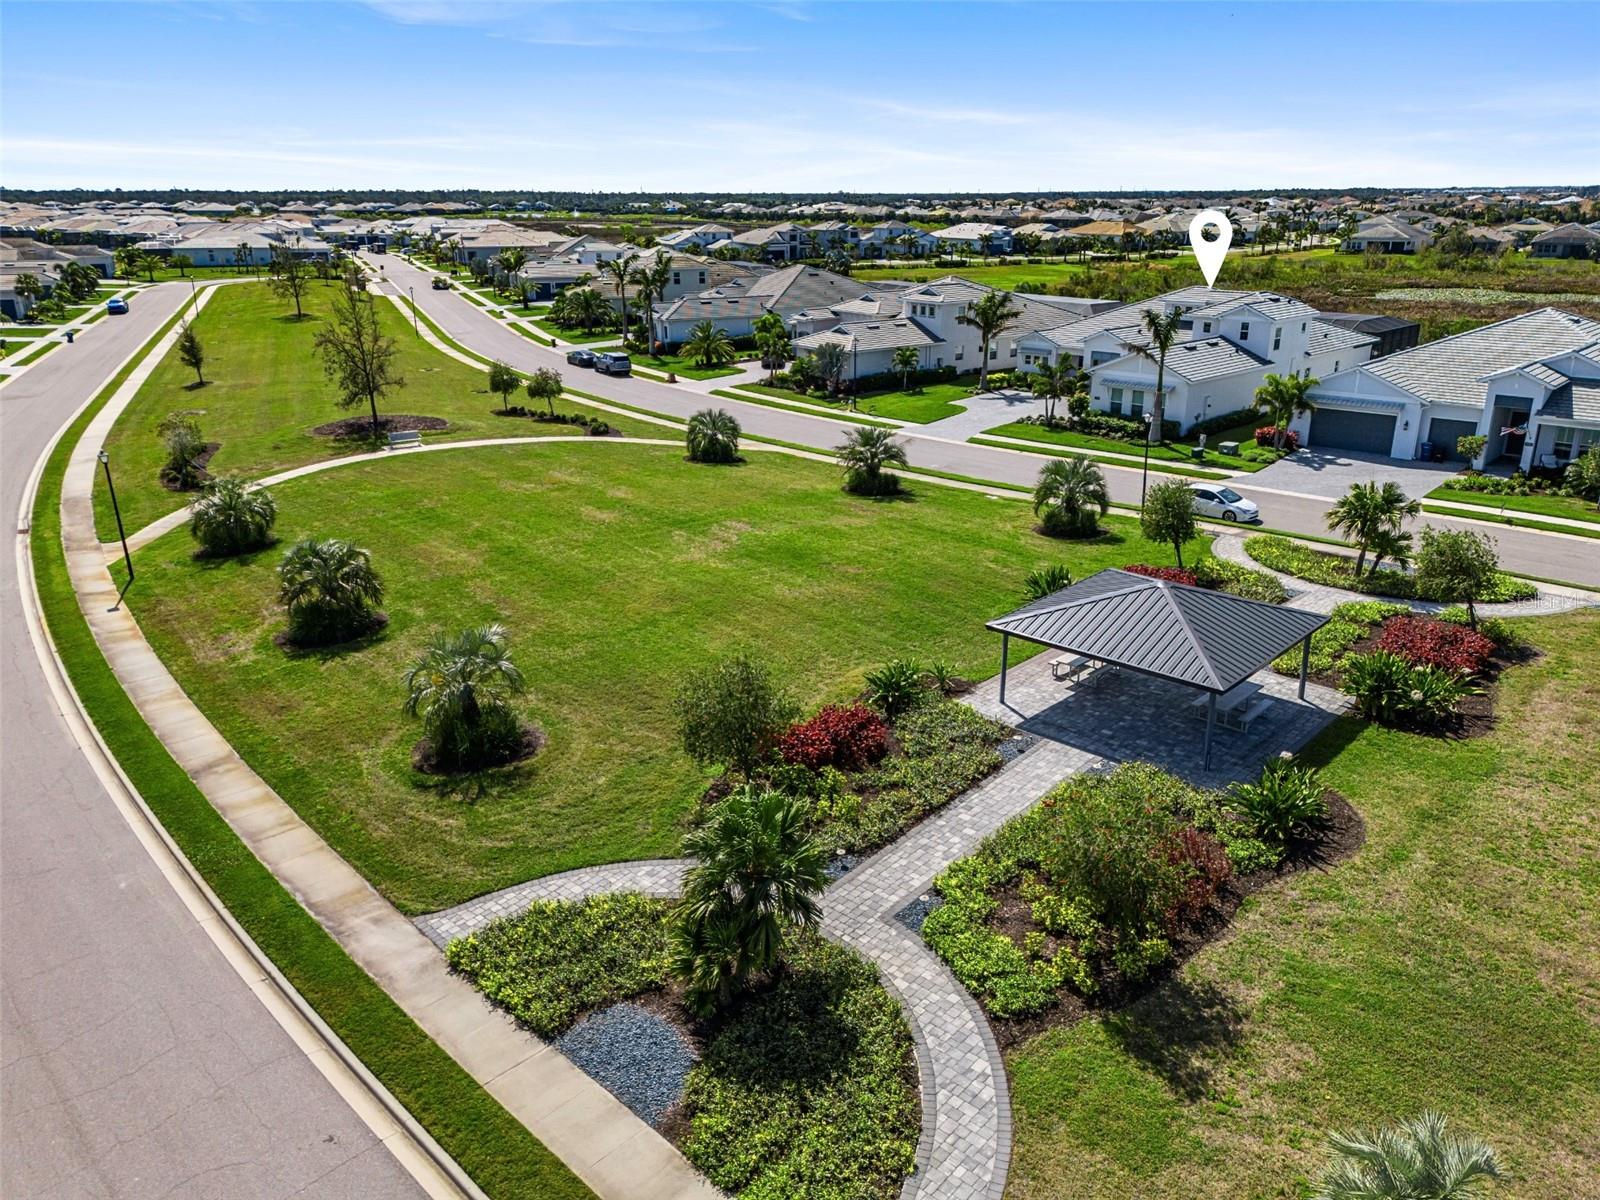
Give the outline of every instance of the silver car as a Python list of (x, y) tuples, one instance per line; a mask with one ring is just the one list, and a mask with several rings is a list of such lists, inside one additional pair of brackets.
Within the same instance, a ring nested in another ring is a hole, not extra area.
[(1226, 486), (1199, 483), (1190, 485), (1193, 496), (1193, 511), (1200, 516), (1232, 522), (1254, 523), (1261, 519), (1257, 505)]

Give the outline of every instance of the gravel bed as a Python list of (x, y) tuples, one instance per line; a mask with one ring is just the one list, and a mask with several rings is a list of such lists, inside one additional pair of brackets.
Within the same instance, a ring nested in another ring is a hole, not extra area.
[(915, 899), (894, 914), (894, 919), (912, 932), (920, 934), (923, 924), (930, 913), (944, 904), (943, 898), (930, 892)]
[(668, 1109), (682, 1097), (687, 1074), (698, 1059), (671, 1023), (636, 1004), (620, 1003), (589, 1014), (556, 1042), (562, 1053), (625, 1104), (635, 1115), (655, 1127)]
[(858, 865), (861, 860), (858, 855), (847, 853), (832, 855), (825, 867), (825, 874), (830, 882), (837, 880)]
[(996, 745), (996, 749), (1001, 759), (1002, 766), (1007, 765), (1038, 744), (1041, 740), (1038, 735), (1027, 733), (1019, 733)]

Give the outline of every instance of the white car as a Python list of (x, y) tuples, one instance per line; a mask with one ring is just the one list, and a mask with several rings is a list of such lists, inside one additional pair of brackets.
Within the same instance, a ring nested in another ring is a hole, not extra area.
[(1207, 484), (1190, 484), (1193, 495), (1193, 510), (1198, 516), (1221, 519), (1230, 522), (1256, 523), (1260, 518), (1258, 506), (1226, 486)]

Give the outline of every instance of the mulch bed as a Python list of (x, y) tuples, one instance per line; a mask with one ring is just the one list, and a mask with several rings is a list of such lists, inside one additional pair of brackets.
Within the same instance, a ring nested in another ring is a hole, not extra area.
[(287, 651), (302, 653), (338, 651), (363, 645), (382, 631), (390, 621), (385, 612), (375, 612), (365, 627), (349, 637), (334, 643), (305, 643), (294, 640), (287, 629), (280, 631), (272, 637), (274, 644)]
[[(1330, 818), (1319, 832), (1289, 844), (1279, 866), (1232, 878), (1222, 886), (1199, 921), (1184, 923), (1170, 939), (1174, 956), (1139, 983), (1129, 985), (1108, 968), (1098, 973), (1096, 994), (1086, 998), (1063, 988), (1057, 1003), (1045, 1011), (1023, 1018), (998, 1018), (985, 1011), (1000, 1047), (1007, 1050), (1049, 1029), (1072, 1026), (1089, 1016), (1113, 1013), (1156, 991), (1177, 975), (1185, 963), (1206, 946), (1226, 936), (1238, 907), (1252, 894), (1280, 880), (1311, 869), (1325, 870), (1353, 856), (1366, 840), (1365, 821), (1343, 796), (1330, 789), (1324, 793)], [(1015, 884), (1001, 892), (998, 908), (988, 921), (991, 928), (1006, 935), (1020, 947), (1026, 934), (1037, 929), (1028, 903), (1023, 900)]]
[(197, 473), (199, 482), (191, 487), (180, 486), (170, 479), (163, 475), (160, 481), (163, 488), (174, 493), (186, 493), (202, 490), (205, 484), (213, 478), (205, 468), (221, 447), (220, 443), (207, 443), (192, 461)]
[(378, 417), (378, 433), (374, 435), (370, 416), (354, 416), (316, 426), (311, 431), (312, 435), (340, 439), (372, 440), (374, 436), (382, 437), (392, 432), (427, 431), (441, 431), (449, 428), (449, 423), (445, 419), (431, 416), (408, 414), (389, 414)]
[(466, 770), (442, 767), (435, 759), (432, 743), (426, 738), (420, 739), (412, 748), (411, 765), (419, 773), (435, 776), (456, 776), (477, 774), (483, 771), (503, 768), (523, 763), (534, 757), (547, 742), (547, 735), (536, 726), (524, 722), (520, 727), (521, 741), (512, 755), (502, 761)]

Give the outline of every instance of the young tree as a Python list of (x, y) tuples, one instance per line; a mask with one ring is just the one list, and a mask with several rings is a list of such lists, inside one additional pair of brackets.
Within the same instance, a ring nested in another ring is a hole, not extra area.
[(521, 745), (521, 731), (509, 700), (527, 690), (523, 676), (509, 655), (507, 631), (498, 623), (435, 636), (403, 676), (407, 694), (404, 707), (407, 715), (420, 717), (436, 761), (445, 768), (479, 768), (507, 761)]
[(671, 278), (671, 255), (666, 253), (658, 253), (632, 269), (629, 274), (629, 278), (636, 288), (645, 328), (645, 350), (650, 350), (654, 341), (651, 329), (655, 300), (663, 296)]
[(308, 261), (285, 246), (275, 246), (272, 251), (270, 286), (274, 294), (284, 300), (292, 300), (295, 306), (297, 320), (303, 318), (302, 298), (312, 279), (313, 273)]
[(492, 394), (500, 395), (503, 412), (509, 410), (509, 396), (523, 385), (523, 380), (512, 367), (502, 361), (496, 361), (489, 367), (488, 378), (488, 387)]
[(1487, 536), (1468, 530), (1440, 531), (1430, 526), (1423, 528), (1416, 558), (1416, 582), (1420, 591), (1446, 602), (1457, 602), (1466, 604), (1470, 628), (1477, 629), (1476, 601), (1494, 584), (1498, 570), (1495, 543)]
[(337, 402), (341, 408), (353, 408), (365, 403), (370, 407), (372, 436), (377, 437), (381, 431), (377, 405), (386, 394), (405, 385), (405, 380), (394, 367), (398, 351), (393, 340), (382, 333), (376, 309), (361, 292), (340, 288), (333, 301), (331, 323), (316, 334), (315, 349), (322, 358), (325, 372), (336, 384), (339, 394)]
[(1033, 512), (1041, 517), (1041, 529), (1047, 536), (1076, 538), (1093, 536), (1097, 530), (1097, 518), (1108, 513), (1110, 502), (1105, 477), (1099, 468), (1082, 454), (1051, 459), (1040, 469), (1033, 494)]
[(157, 434), (163, 445), (166, 457), (159, 476), (170, 486), (179, 490), (190, 490), (200, 485), (202, 472), (198, 460), (206, 445), (197, 420), (192, 412), (174, 412), (168, 414), (158, 425)]
[(243, 271), (247, 269), (253, 269), (253, 256), (251, 248), (245, 243), (241, 243), (235, 248), (233, 259), (236, 269)]
[(1448, 1133), (1446, 1117), (1432, 1111), (1394, 1128), (1349, 1134), (1332, 1133), (1328, 1139), (1333, 1156), (1313, 1194), (1313, 1200), (1469, 1200), (1484, 1194), (1487, 1185), (1505, 1177), (1494, 1149), (1482, 1140), (1471, 1136), (1458, 1137)]
[(1487, 437), (1483, 435), (1464, 435), (1457, 438), (1456, 447), (1457, 453), (1467, 460), (1470, 466), (1475, 467), (1480, 457), (1485, 451), (1487, 444)]
[(1421, 501), (1409, 499), (1394, 481), (1375, 481), (1357, 482), (1327, 512), (1327, 526), (1330, 530), (1347, 535), (1357, 541), (1358, 553), (1354, 574), (1358, 577), (1362, 574), (1369, 548), (1375, 537), (1383, 532), (1399, 533), (1403, 528), (1405, 519), (1421, 512)]
[(1185, 310), (1175, 306), (1170, 313), (1162, 314), (1153, 310), (1143, 312), (1143, 324), (1150, 340), (1149, 346), (1128, 345), (1127, 350), (1157, 365), (1157, 378), (1154, 401), (1146, 436), (1149, 444), (1160, 444), (1163, 438), (1165, 393), (1164, 378), (1166, 359), (1179, 334), (1181, 318)]
[(915, 346), (902, 346), (895, 350), (892, 357), (892, 366), (902, 374), (902, 390), (906, 390), (908, 386), (909, 373), (917, 368), (919, 356), (918, 351)]
[(202, 386), (206, 383), (203, 374), (204, 350), (202, 345), (189, 322), (185, 320), (181, 324), (179, 335), (176, 343), (179, 359), (184, 365), (196, 370), (198, 384)]
[(981, 341), (979, 390), (987, 390), (988, 366), (991, 342), (1013, 324), (1020, 310), (1009, 293), (995, 290), (987, 293), (972, 305), (970, 313), (964, 313), (957, 317), (958, 322), (978, 330)]
[(1173, 546), (1178, 567), (1183, 568), (1182, 546), (1196, 535), (1197, 525), (1193, 510), (1193, 493), (1182, 479), (1169, 479), (1158, 483), (1150, 488), (1140, 516), (1141, 531), (1146, 538), (1154, 542), (1164, 542)]
[(736, 351), (727, 333), (713, 324), (709, 319), (695, 324), (681, 351), (692, 358), (699, 367), (708, 369), (722, 366), (736, 357)]
[(904, 444), (893, 440), (892, 431), (878, 427), (859, 427), (849, 431), (844, 442), (836, 448), (837, 460), (846, 475), (844, 490), (853, 494), (868, 496), (883, 496), (897, 493), (901, 486), (899, 478), (884, 468), (894, 465), (909, 466)]
[(1071, 392), (1079, 383), (1081, 374), (1064, 355), (1053, 362), (1040, 362), (1029, 380), (1032, 393), (1044, 402), (1043, 420), (1046, 426), (1053, 426), (1056, 421), (1056, 402)]
[(696, 863), (687, 873), (673, 931), (673, 971), (687, 984), (687, 1001), (696, 1012), (708, 1017), (754, 974), (768, 970), (776, 963), (787, 929), (816, 927), (822, 914), (817, 899), (827, 884), (825, 850), (807, 834), (808, 815), (805, 803), (783, 793), (748, 783), (722, 802), (704, 825), (685, 836), (684, 851)]
[(1291, 420), (1310, 411), (1313, 407), (1307, 396), (1308, 391), (1318, 385), (1319, 380), (1311, 377), (1287, 376), (1268, 373), (1254, 393), (1253, 400), (1256, 409), (1266, 415), (1275, 427), (1274, 445), (1280, 448), (1284, 447)]
[(563, 383), (560, 373), (552, 368), (542, 367), (535, 370), (526, 382), (526, 393), (529, 399), (534, 401), (542, 399), (546, 402), (548, 411), (553, 417), (554, 413), (553, 402), (562, 395)]
[(175, 254), (171, 256), (170, 261), (174, 268), (178, 271), (180, 278), (187, 278), (187, 270), (193, 266), (193, 261), (190, 256), (182, 254)]
[(688, 421), (686, 432), (686, 446), (688, 458), (693, 462), (723, 464), (735, 462), (738, 457), (738, 441), (741, 431), (738, 421), (725, 410), (708, 408), (695, 413)]
[(796, 719), (800, 709), (785, 690), (775, 682), (768, 667), (741, 652), (690, 673), (679, 688), (675, 704), (680, 738), (685, 751), (697, 762), (707, 765), (720, 765), (748, 779), (770, 750), (777, 737)]

